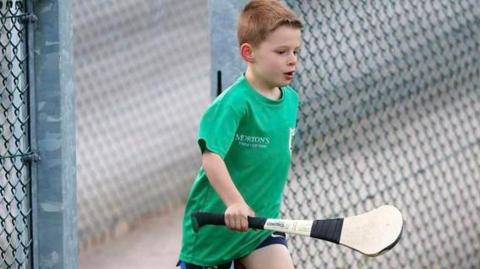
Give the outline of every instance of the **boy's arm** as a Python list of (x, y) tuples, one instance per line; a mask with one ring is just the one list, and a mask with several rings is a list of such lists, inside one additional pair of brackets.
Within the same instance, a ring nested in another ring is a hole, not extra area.
[(225, 212), (225, 224), (231, 229), (241, 231), (246, 231), (248, 228), (248, 221), (247, 216), (254, 216), (255, 214), (246, 203), (242, 196), (234, 184), (223, 160), (218, 154), (206, 150), (202, 155), (202, 165), (211, 184), (222, 200), (227, 208)]

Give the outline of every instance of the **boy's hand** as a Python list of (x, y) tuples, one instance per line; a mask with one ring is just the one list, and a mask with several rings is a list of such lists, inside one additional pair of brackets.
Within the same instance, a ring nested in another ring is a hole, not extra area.
[(246, 203), (242, 202), (237, 202), (239, 203), (234, 203), (227, 207), (225, 214), (225, 222), (227, 227), (233, 230), (238, 231), (247, 231), (248, 227), (248, 215), (253, 217), (256, 215), (253, 211)]

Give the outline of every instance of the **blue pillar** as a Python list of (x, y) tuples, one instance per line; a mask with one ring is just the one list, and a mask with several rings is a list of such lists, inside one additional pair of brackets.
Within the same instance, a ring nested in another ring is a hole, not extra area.
[(211, 61), (211, 70), (210, 74), (211, 80), (211, 92), (212, 98), (217, 95), (218, 79), (218, 71), (221, 71), (221, 84), (223, 90), (233, 83), (239, 75), (243, 73), (246, 67), (240, 56), (236, 30), (238, 15), (247, 2), (246, 0), (227, 1), (223, 0), (209, 0), (209, 17), (210, 39)]
[(76, 199), (75, 119), (74, 77), (73, 62), (73, 53), (72, 0), (29, 0), (33, 2), (33, 13), (39, 18), (32, 26), (33, 51), (30, 65), (34, 67), (30, 79), (30, 90), (34, 93), (32, 103), (32, 149), (38, 153), (40, 160), (32, 163), (32, 206), (33, 268), (64, 268), (73, 269), (77, 268), (78, 258)]

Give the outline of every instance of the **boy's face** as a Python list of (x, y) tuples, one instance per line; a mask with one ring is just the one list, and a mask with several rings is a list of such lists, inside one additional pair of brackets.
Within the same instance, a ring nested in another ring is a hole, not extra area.
[(256, 47), (252, 48), (253, 61), (251, 63), (251, 67), (256, 77), (262, 81), (267, 86), (272, 88), (289, 84), (293, 80), (297, 59), (297, 55), (301, 42), (301, 33), (300, 29), (287, 26), (280, 26), (268, 35), (266, 39)]

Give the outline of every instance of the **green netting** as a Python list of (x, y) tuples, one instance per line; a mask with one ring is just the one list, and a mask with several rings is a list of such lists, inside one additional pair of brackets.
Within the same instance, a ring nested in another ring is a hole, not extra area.
[(304, 18), (305, 25), (298, 77), (294, 84), (302, 96), (291, 180), (287, 189), (283, 212), (285, 217), (303, 219), (352, 216), (385, 204), (392, 204), (398, 207), (404, 215), (405, 225), (401, 241), (393, 250), (379, 257), (369, 258), (338, 245), (302, 237), (290, 237), (290, 247), (297, 268), (472, 268), (480, 266), (480, 136), (480, 6), (477, 0), (381, 1), (331, 1), (287, 1), (289, 6)]

